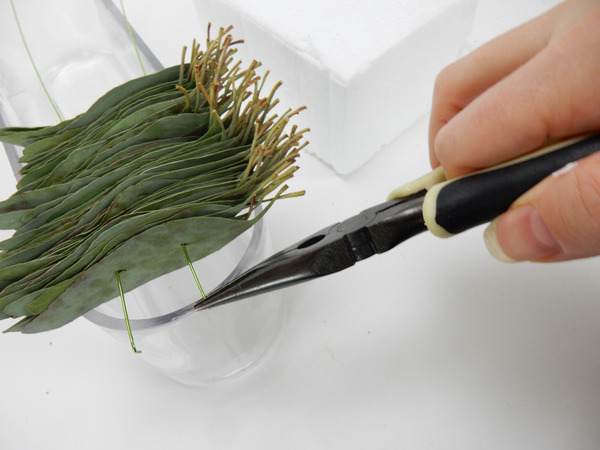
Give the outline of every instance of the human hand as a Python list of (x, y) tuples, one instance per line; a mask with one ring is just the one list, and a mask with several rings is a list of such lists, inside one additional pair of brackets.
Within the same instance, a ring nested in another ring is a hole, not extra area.
[[(600, 130), (600, 3), (596, 0), (568, 0), (545, 14), (493, 40), (443, 70), (436, 79), (429, 133), (431, 167), (442, 165), (449, 179), (516, 158), (549, 143), (594, 131)], [(558, 261), (600, 255), (600, 153), (579, 161), (572, 170), (547, 178), (517, 200), (507, 212), (492, 222), (485, 233), (485, 239), (491, 254), (502, 261)]]

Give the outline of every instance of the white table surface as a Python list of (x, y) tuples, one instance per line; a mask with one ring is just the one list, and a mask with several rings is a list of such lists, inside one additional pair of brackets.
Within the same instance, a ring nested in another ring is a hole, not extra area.
[[(479, 228), (445, 241), (424, 233), (382, 256), (374, 257), (342, 273), (291, 288), (285, 294), (288, 311), (284, 333), (278, 345), (260, 365), (238, 379), (210, 388), (190, 388), (171, 381), (84, 318), (61, 329), (38, 335), (5, 334), (0, 336), (0, 449), (462, 449), (595, 449), (600, 447), (600, 259), (552, 265), (504, 265), (488, 257)], [(319, 229), (384, 200), (389, 190), (428, 171), (426, 131), (426, 116), (356, 173), (341, 178), (309, 154), (303, 155), (293, 187), (308, 189), (306, 197), (279, 202), (267, 218), (275, 248), (284, 247)], [(501, 5), (483, 2), (472, 40), (476, 45), (533, 14), (524, 8), (516, 16), (514, 0)], [(1, 197), (9, 196), (12, 186), (7, 162), (1, 160)], [(166, 12), (154, 11), (169, 21), (192, 1), (177, 0)], [(130, 0), (130, 18), (134, 24), (142, 2)], [(182, 24), (194, 24), (192, 6)], [(153, 43), (138, 23), (137, 27), (152, 49)], [(536, 8), (546, 8), (550, 2), (536, 1)]]

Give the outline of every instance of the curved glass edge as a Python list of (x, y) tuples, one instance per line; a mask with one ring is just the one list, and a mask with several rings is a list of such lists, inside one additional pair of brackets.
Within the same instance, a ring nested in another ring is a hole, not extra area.
[[(252, 234), (247, 248), (239, 262), (231, 272), (217, 287), (218, 287), (228, 282), (249, 268), (250, 264), (254, 258), (258, 251), (265, 231), (264, 218), (260, 218), (252, 227)], [(194, 306), (196, 301), (186, 306), (170, 313), (163, 315), (145, 319), (129, 319), (131, 330), (143, 330), (153, 328), (170, 323), (190, 313), (194, 312)], [(104, 314), (94, 309), (89, 311), (83, 315), (89, 321), (99, 326), (109, 329), (123, 331), (127, 330), (126, 323), (124, 319), (115, 318)], [(262, 205), (257, 205), (253, 214), (258, 215), (262, 210)]]

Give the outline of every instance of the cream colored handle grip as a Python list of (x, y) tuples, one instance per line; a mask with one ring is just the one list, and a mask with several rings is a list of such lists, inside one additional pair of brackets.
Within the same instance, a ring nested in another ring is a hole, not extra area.
[(393, 198), (402, 197), (404, 192), (427, 190), (423, 205), (423, 216), (428, 229), (435, 235), (441, 237), (448, 237), (492, 220), (507, 210), (515, 200), (545, 178), (568, 164), (590, 155), (600, 150), (600, 133), (590, 136), (578, 138), (547, 147), (518, 159), (458, 178), (446, 181), (442, 169), (437, 169), (427, 175), (392, 192)]

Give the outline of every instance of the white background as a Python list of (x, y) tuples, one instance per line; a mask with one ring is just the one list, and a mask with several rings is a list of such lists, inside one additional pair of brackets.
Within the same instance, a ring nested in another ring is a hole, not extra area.
[[(287, 290), (288, 316), (282, 338), (266, 360), (237, 380), (209, 388), (191, 388), (175, 383), (140, 360), (127, 345), (122, 345), (83, 318), (57, 331), (36, 335), (7, 334), (0, 336), (0, 449), (368, 449), (595, 449), (600, 447), (600, 287), (598, 260), (549, 265), (497, 263), (487, 255), (481, 239), (481, 228), (447, 240), (424, 234), (383, 255), (372, 258), (342, 273)], [(323, 227), (383, 201), (391, 189), (428, 171), (426, 117), (355, 173), (341, 178), (309, 154), (303, 156), (292, 188), (308, 190), (306, 197), (278, 203), (267, 219), (275, 248), (282, 248)], [(162, 10), (146, 11), (141, 0), (126, 2), (131, 22), (166, 66), (179, 61), (167, 51), (204, 34), (204, 25), (198, 23), (192, 0), (171, 0)], [(481, 0), (471, 43), (476, 46), (557, 2), (515, 0), (499, 2)], [(7, 163), (2, 161), (2, 198), (13, 190)], [(153, 20), (179, 24), (169, 36), (161, 35)]]

